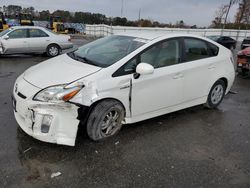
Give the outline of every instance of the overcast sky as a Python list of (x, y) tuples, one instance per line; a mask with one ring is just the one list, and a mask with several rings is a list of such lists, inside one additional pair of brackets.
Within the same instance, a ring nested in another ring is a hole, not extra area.
[[(191, 25), (205, 26), (209, 26), (215, 14), (216, 9), (222, 4), (226, 4), (230, 1), (228, 0), (0, 0), (0, 6), (6, 5), (15, 4), (19, 5), (23, 7), (33, 6), (38, 10), (49, 10), (53, 11), (59, 9), (73, 11), (80, 11), (105, 14), (107, 16), (121, 16), (121, 7), (122, 1), (124, 2), (123, 16), (129, 19), (134, 20), (138, 19), (139, 9), (141, 9), (141, 18), (154, 20), (166, 23), (174, 23), (179, 20), (184, 20), (185, 23)], [(229, 19), (233, 21), (234, 17), (237, 7), (233, 6)]]

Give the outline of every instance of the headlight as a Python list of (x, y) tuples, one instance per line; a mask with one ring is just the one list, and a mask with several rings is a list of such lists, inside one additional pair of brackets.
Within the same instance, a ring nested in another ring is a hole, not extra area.
[(57, 85), (59, 86), (54, 86), (46, 88), (38, 92), (33, 98), (33, 100), (45, 102), (53, 102), (68, 101), (74, 97), (83, 87), (82, 85), (80, 86), (75, 86), (70, 88), (66, 88), (66, 85)]

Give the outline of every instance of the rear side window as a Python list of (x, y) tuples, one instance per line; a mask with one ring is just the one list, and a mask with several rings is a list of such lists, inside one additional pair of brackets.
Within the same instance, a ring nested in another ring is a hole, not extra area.
[(185, 49), (185, 55), (186, 61), (192, 61), (201, 59), (211, 57), (210, 52), (207, 44), (208, 43), (202, 40), (191, 38), (186, 38), (184, 39)]
[(218, 47), (215, 45), (211, 43), (208, 43), (209, 51), (210, 49), (211, 56), (217, 56), (219, 52), (219, 47)]
[(23, 38), (27, 38), (27, 29), (17, 29), (8, 34), (9, 38), (14, 39)]
[(44, 37), (48, 37), (48, 35), (43, 31), (39, 29), (29, 29), (29, 34), (30, 38), (37, 38)]

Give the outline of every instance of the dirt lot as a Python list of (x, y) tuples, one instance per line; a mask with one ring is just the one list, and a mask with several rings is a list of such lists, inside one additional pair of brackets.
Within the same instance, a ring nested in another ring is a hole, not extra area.
[[(89, 140), (83, 130), (78, 136), (76, 147), (61, 146), (40, 142), (25, 134), (18, 126), (14, 118), (11, 102), (11, 95), (14, 82), (18, 75), (29, 67), (48, 58), (41, 56), (10, 56), (8, 57), (0, 57), (0, 154), (0, 187), (112, 187), (241, 187), (250, 187), (250, 79), (244, 79), (238, 76), (233, 87), (237, 94), (228, 94), (217, 110), (209, 110), (199, 106), (166, 115), (124, 127), (119, 135), (104, 142), (96, 143)], [(55, 172), (61, 172), (60, 176), (53, 178), (49, 177)], [(76, 45), (88, 42), (84, 40), (74, 40)]]

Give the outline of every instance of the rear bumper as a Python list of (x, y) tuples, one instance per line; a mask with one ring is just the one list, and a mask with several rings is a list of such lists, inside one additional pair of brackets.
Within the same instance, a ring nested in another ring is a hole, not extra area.
[(226, 89), (226, 94), (229, 92), (233, 85), (235, 78), (235, 72), (231, 72), (228, 76), (227, 78), (228, 82), (227, 91)]

